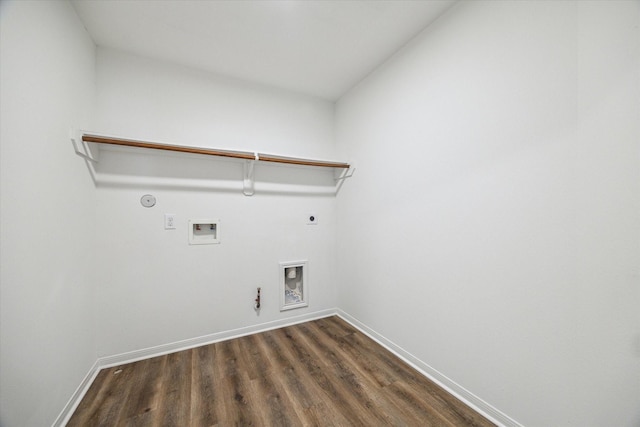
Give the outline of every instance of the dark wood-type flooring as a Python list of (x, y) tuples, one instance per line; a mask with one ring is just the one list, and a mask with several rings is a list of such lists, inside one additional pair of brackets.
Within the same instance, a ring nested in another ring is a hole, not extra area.
[(107, 369), (101, 370), (70, 420), (68, 426), (344, 426), (493, 426), (490, 422), (446, 392), (385, 349), (338, 317), (334, 316), (314, 321), (225, 341)]

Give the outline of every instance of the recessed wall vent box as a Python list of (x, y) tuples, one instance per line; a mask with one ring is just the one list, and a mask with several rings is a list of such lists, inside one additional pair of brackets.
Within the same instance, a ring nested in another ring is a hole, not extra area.
[(189, 220), (189, 244), (193, 245), (212, 244), (220, 244), (219, 225), (219, 219), (193, 220)]
[(280, 282), (281, 286), (280, 297), (280, 311), (283, 311), (308, 306), (308, 291), (309, 285), (307, 265), (307, 260), (302, 261), (286, 262), (280, 262)]

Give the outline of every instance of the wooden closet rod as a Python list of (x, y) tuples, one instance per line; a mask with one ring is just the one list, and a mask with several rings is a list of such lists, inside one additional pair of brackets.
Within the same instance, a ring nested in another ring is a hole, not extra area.
[(347, 169), (351, 166), (347, 163), (323, 161), (308, 159), (281, 157), (260, 153), (258, 153), (258, 161), (272, 162), (279, 163), (300, 165), (322, 167), (342, 168)]
[(202, 148), (189, 147), (132, 140), (92, 135), (83, 135), (82, 140), (86, 142), (152, 149), (207, 155), (232, 158), (289, 164), (323, 167), (342, 168), (348, 169), (351, 166), (347, 163), (323, 161), (318, 160), (295, 158), (283, 157), (259, 153), (255, 153), (240, 151), (232, 151)]
[(188, 147), (131, 140), (91, 135), (83, 135), (82, 140), (86, 142), (91, 142), (105, 144), (161, 150), (208, 155), (235, 158), (251, 160), (255, 160), (255, 157), (253, 153), (245, 152), (240, 152)]

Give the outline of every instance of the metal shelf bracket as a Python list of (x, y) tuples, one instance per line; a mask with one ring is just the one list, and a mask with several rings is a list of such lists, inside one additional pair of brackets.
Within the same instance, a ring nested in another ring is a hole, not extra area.
[(99, 160), (99, 153), (98, 149), (92, 149), (91, 144), (93, 143), (84, 141), (83, 138), (84, 132), (79, 129), (75, 129), (71, 128), (70, 131), (70, 139), (73, 145), (76, 154), (88, 161), (96, 164)]
[(254, 167), (258, 156), (256, 152), (256, 160), (251, 160), (245, 161), (244, 166), (243, 189), (243, 194), (246, 196), (251, 196), (255, 193), (254, 186), (254, 181), (255, 183), (254, 174)]

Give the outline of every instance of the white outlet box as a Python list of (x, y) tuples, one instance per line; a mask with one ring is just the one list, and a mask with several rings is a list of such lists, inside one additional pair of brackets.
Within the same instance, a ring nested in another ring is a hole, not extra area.
[(176, 215), (174, 214), (169, 214), (165, 213), (164, 224), (164, 228), (167, 229), (176, 229)]

